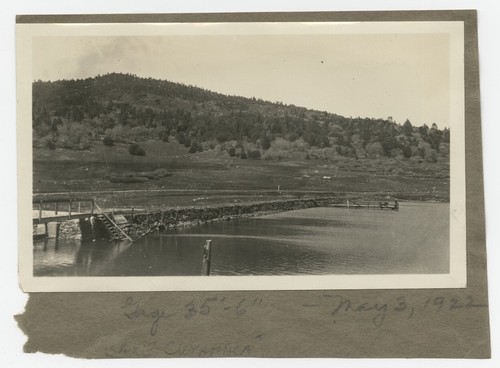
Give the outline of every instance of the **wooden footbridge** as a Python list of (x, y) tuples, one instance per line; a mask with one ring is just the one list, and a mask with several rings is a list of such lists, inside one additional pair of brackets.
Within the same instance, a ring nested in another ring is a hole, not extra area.
[(94, 238), (95, 232), (94, 226), (96, 222), (101, 223), (107, 230), (109, 238), (113, 240), (125, 239), (132, 240), (128, 234), (124, 230), (128, 225), (126, 220), (123, 215), (108, 214), (99, 207), (96, 203), (95, 198), (61, 198), (39, 199), (33, 198), (33, 226), (37, 226), (40, 224), (45, 224), (45, 237), (48, 237), (48, 223), (56, 223), (56, 239), (59, 234), (59, 227), (61, 222), (78, 219), (83, 237), (84, 235)]
[(33, 199), (33, 205), (34, 211), (38, 211), (36, 216), (34, 212), (33, 221), (33, 225), (44, 224), (51, 222), (57, 222), (75, 219), (90, 219), (94, 214), (96, 207), (94, 198), (57, 198), (55, 199)]

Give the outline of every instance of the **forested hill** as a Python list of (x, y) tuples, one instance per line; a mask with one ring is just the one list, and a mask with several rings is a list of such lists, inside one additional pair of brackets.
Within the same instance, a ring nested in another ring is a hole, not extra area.
[(64, 80), (53, 82), (33, 82), (33, 146), (39, 148), (49, 148), (88, 149), (97, 144), (119, 142), (139, 142), (149, 140), (176, 140), (190, 148), (190, 152), (209, 150), (227, 151), (229, 155), (254, 158), (282, 159), (300, 153), (307, 158), (338, 155), (362, 158), (373, 157), (415, 158), (435, 162), (439, 159), (447, 159), (449, 154), (449, 129), (439, 130), (436, 125), (415, 127), (408, 120), (400, 125), (391, 119), (349, 118), (334, 114), (281, 103), (273, 103), (259, 99), (225, 95), (187, 85), (126, 74), (114, 73), (81, 80)]

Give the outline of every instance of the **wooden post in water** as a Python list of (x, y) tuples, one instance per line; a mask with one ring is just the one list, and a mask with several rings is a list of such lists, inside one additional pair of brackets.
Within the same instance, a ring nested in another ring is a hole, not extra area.
[(132, 207), (131, 210), (131, 218), (134, 219), (134, 207)]
[(72, 204), (71, 200), (69, 200), (68, 213), (68, 218), (71, 219)]
[(81, 201), (79, 201), (78, 204), (78, 213), (81, 213)]
[(42, 218), (42, 200), (40, 200), (38, 204), (39, 212), (39, 222)]
[(55, 205), (55, 215), (58, 215), (58, 210), (59, 202), (56, 202)]
[(209, 276), (210, 272), (211, 254), (211, 240), (207, 240), (205, 244), (203, 249), (202, 268), (201, 275), (204, 276)]
[(59, 246), (59, 242), (60, 228), (60, 224), (58, 221), (56, 224), (55, 242), (55, 247), (58, 248)]
[(91, 203), (91, 215), (93, 215), (94, 211), (94, 201), (92, 198)]

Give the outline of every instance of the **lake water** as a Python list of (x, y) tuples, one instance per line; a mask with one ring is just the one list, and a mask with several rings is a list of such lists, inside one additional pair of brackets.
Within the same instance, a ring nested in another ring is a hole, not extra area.
[(312, 208), (258, 217), (233, 220), (228, 222), (200, 225), (174, 231), (152, 234), (131, 245), (126, 242), (112, 243), (102, 241), (86, 243), (76, 240), (60, 240), (57, 246), (54, 238), (34, 245), (34, 276), (146, 276), (199, 275), (201, 271), (202, 249), (206, 239), (212, 239), (212, 252), (211, 275), (277, 275), (372, 274), (449, 273), (449, 203), (402, 203), (399, 211), (372, 209)]

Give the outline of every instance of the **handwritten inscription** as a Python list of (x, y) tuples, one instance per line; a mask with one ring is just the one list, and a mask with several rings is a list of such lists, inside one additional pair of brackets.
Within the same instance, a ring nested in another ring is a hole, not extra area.
[(123, 313), (128, 319), (135, 320), (146, 320), (151, 321), (151, 326), (150, 333), (153, 337), (158, 332), (161, 320), (165, 320), (176, 314), (174, 313), (169, 313), (166, 309), (162, 308), (149, 308), (146, 306), (144, 306), (133, 298), (128, 296), (125, 303), (121, 308), (123, 309)]
[(155, 341), (145, 343), (139, 342), (124, 342), (106, 347), (105, 355), (112, 358), (125, 357), (139, 357), (143, 358), (154, 357), (218, 357), (222, 357), (229, 356), (236, 357), (253, 356), (258, 355), (259, 344), (252, 341), (241, 343), (180, 343), (176, 341), (170, 341), (163, 343)]
[(120, 307), (124, 316), (131, 320), (135, 320), (146, 321), (151, 324), (150, 329), (151, 336), (155, 336), (159, 330), (161, 321), (165, 321), (174, 316), (188, 320), (198, 317), (204, 317), (216, 312), (228, 314), (238, 317), (247, 313), (250, 309), (258, 307), (262, 302), (262, 298), (258, 297), (252, 298), (240, 298), (232, 299), (224, 297), (211, 297), (197, 300), (193, 299), (184, 305), (181, 311), (178, 306), (175, 310), (169, 309), (163, 306), (151, 305), (133, 297), (127, 297), (124, 304)]
[[(228, 295), (186, 299), (182, 302), (153, 303), (148, 300), (133, 296), (127, 297), (119, 308), (125, 319), (143, 324), (148, 328), (150, 337), (144, 341), (134, 338), (104, 346), (106, 357), (171, 357), (252, 356), (262, 355), (262, 333), (255, 336), (255, 332), (243, 339), (236, 341), (224, 339), (224, 335), (214, 335), (214, 341), (197, 341), (190, 338), (187, 342), (182, 334), (178, 338), (174, 338), (179, 332), (179, 321), (187, 325), (195, 321), (211, 317), (240, 319), (253, 312), (258, 313), (261, 306), (273, 307), (273, 303), (258, 297), (233, 297)], [(396, 321), (417, 319), (422, 320), (428, 317), (435, 319), (437, 315), (469, 310), (475, 310), (489, 307), (486, 303), (476, 300), (472, 296), (466, 295), (451, 297), (439, 296), (421, 297), (401, 295), (390, 298), (372, 298), (348, 297), (348, 293), (332, 293), (315, 294), (306, 302), (302, 304), (304, 313), (299, 318), (307, 318), (307, 311), (315, 309), (321, 313), (325, 312), (334, 325), (344, 322), (370, 323), (376, 328), (380, 328), (392, 318)], [(174, 330), (168, 331), (168, 322), (174, 319), (172, 326), (176, 326)], [(160, 331), (164, 331), (166, 339), (155, 338)], [(289, 318), (295, 318), (294, 314)]]
[(184, 317), (189, 320), (197, 315), (205, 316), (210, 314), (212, 309), (228, 312), (237, 316), (240, 316), (247, 313), (247, 309), (260, 305), (263, 299), (259, 297), (255, 298), (243, 298), (231, 301), (227, 300), (226, 297), (211, 297), (198, 302), (194, 300), (192, 300), (185, 305), (185, 310)]
[(322, 294), (322, 300), (318, 303), (304, 303), (303, 306), (307, 308), (328, 307), (330, 314), (334, 317), (342, 314), (346, 315), (353, 314), (369, 314), (373, 323), (376, 327), (381, 327), (384, 323), (388, 315), (393, 314), (405, 315), (408, 320), (414, 318), (417, 313), (421, 314), (427, 312), (437, 312), (452, 311), (460, 309), (466, 309), (487, 308), (488, 304), (476, 303), (471, 295), (463, 298), (447, 298), (442, 296), (426, 298), (424, 302), (409, 302), (406, 297), (402, 295), (394, 299), (387, 302), (370, 301), (362, 300), (353, 300), (337, 294)]

